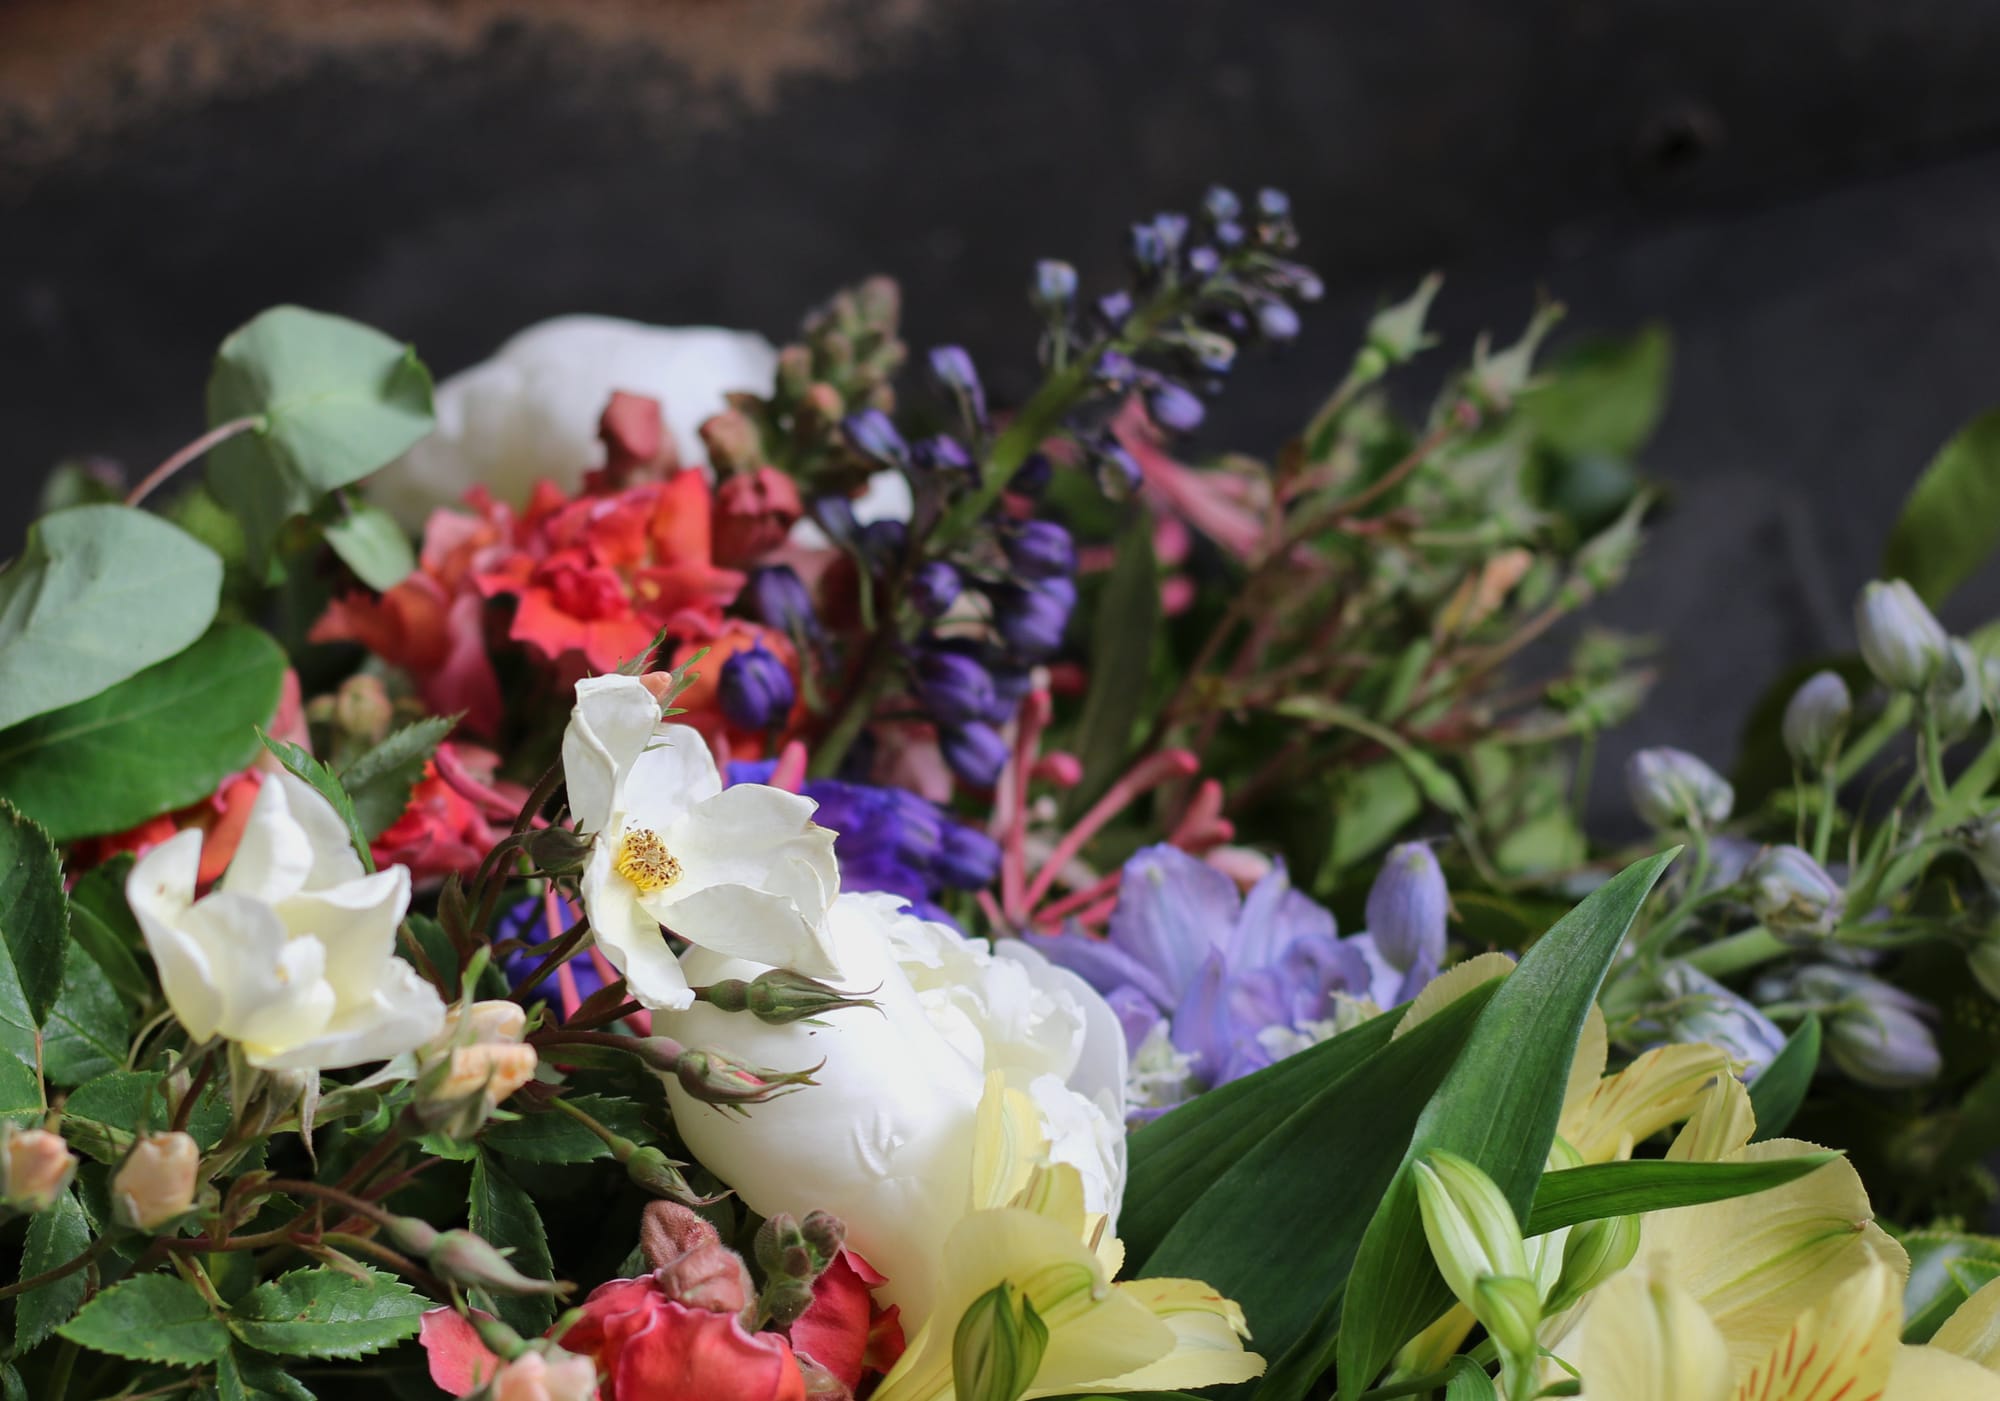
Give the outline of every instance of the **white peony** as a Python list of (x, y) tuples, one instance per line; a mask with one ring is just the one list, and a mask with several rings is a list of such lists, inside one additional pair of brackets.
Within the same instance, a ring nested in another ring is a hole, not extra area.
[(187, 829), (138, 859), (125, 887), (173, 1011), (197, 1042), (220, 1035), (241, 1045), (251, 1064), (270, 1070), (318, 1070), (389, 1059), (429, 1041), (443, 1029), (444, 1007), (436, 991), (394, 953), (396, 935), (410, 899), (410, 875), (402, 865), (365, 875), (343, 823), (323, 797), (288, 772), (264, 779), (235, 855), (213, 892), (195, 898), (203, 835)]
[(706, 460), (697, 430), (707, 418), (724, 410), (728, 391), (769, 394), (775, 380), (776, 350), (756, 334), (708, 327), (668, 328), (592, 315), (568, 315), (535, 324), (510, 338), (492, 357), (441, 382), (435, 393), (436, 427), (432, 434), (370, 479), (369, 496), (411, 530), (419, 529), (432, 509), (456, 504), (475, 485), (483, 485), (499, 500), (522, 505), (538, 478), (547, 477), (569, 492), (579, 487), (585, 471), (603, 462), (597, 424), (614, 391), (627, 391), (660, 400), (680, 454), (688, 461)]
[(839, 884), (832, 832), (813, 823), (814, 801), (770, 786), (746, 783), (723, 789), (713, 758), (698, 731), (661, 722), (659, 700), (635, 677), (612, 675), (581, 680), (562, 751), (570, 808), (579, 831), (594, 838), (580, 889), (598, 943), (639, 1001), (654, 1009), (685, 1008), (693, 996), (661, 926), (698, 946), (818, 977), (834, 971), (820, 925)]
[[(906, 1328), (919, 1328), (932, 1309), (946, 1237), (970, 1209), (973, 1148), (979, 1103), (990, 1071), (1034, 1100), (1053, 1160), (1078, 1168), (1089, 1211), (1115, 1218), (1125, 1182), (1125, 1045), (1117, 1019), (1094, 989), (1017, 941), (1002, 941), (997, 953), (946, 926), (910, 915), (895, 895), (849, 892), (835, 900), (826, 920), (840, 988), (880, 1005), (831, 1013), (821, 1024), (771, 1025), (701, 1003), (654, 1020), (657, 1032), (775, 1070), (797, 1070), (822, 1062), (812, 1087), (736, 1114), (692, 1099), (674, 1082), (667, 1086), (677, 1126), (691, 1151), (760, 1214), (830, 1210), (847, 1224), (849, 1245), (889, 1278), (878, 1296), (901, 1307)], [(760, 965), (692, 949), (684, 960), (688, 977), (699, 983), (758, 976)]]

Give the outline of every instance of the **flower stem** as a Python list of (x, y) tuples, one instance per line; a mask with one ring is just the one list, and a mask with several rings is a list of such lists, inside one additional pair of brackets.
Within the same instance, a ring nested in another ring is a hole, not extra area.
[(156, 489), (183, 468), (216, 446), (246, 431), (263, 428), (267, 423), (262, 415), (252, 415), (229, 421), (210, 430), (175, 452), (156, 467), (131, 490), (124, 503), (127, 507), (136, 507)]
[(66, 1262), (42, 1273), (0, 1288), (0, 1299), (12, 1297), (58, 1281), (87, 1266), (100, 1255), (109, 1244), (109, 1236), (99, 1236), (80, 1254)]
[(1695, 968), (1713, 977), (1724, 977), (1759, 965), (1784, 955), (1788, 950), (1778, 939), (1762, 926), (1755, 926), (1711, 944), (1689, 955), (1686, 961)]

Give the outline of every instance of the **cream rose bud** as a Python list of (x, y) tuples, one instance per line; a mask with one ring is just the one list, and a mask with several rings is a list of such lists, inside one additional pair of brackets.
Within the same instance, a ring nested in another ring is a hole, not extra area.
[[(827, 1211), (847, 1224), (846, 1244), (889, 1278), (877, 1296), (902, 1308), (906, 1329), (919, 1328), (931, 1311), (946, 1235), (966, 1213), (977, 1113), (989, 1072), (1031, 1097), (1051, 1143), (1050, 1156), (1079, 1170), (1089, 1211), (1115, 1218), (1124, 1186), (1125, 1048), (1120, 1025), (1104, 1000), (1084, 982), (1016, 941), (1002, 941), (997, 953), (951, 928), (913, 916), (892, 894), (849, 892), (834, 900), (825, 922), (838, 987), (879, 1005), (831, 1012), (816, 1026), (803, 1022), (775, 1025), (701, 1003), (654, 1016), (656, 1032), (750, 1062), (784, 1070), (815, 1066), (813, 1086), (733, 1113), (695, 1100), (673, 1082), (667, 1087), (677, 1127), (690, 1150), (762, 1216)], [(755, 978), (764, 966), (697, 948), (686, 954), (686, 974), (698, 983)]]
[(111, 1186), (111, 1196), (121, 1223), (143, 1230), (152, 1230), (187, 1213), (194, 1205), (201, 1152), (196, 1142), (184, 1132), (142, 1135), (115, 1174)]
[(401, 865), (365, 874), (343, 823), (323, 796), (286, 772), (264, 778), (233, 860), (211, 893), (195, 898), (203, 837), (196, 828), (182, 832), (138, 859), (127, 878), (126, 894), (156, 964), (168, 1002), (195, 1042), (219, 1036), (239, 1044), (250, 1065), (269, 1070), (320, 1070), (390, 1059), (435, 1038), (443, 1026), (444, 1006), (436, 991), (394, 953), (397, 930), (410, 901), (410, 875)]
[(60, 1134), (40, 1129), (21, 1130), (8, 1122), (0, 1127), (0, 1170), (4, 1170), (4, 1183), (0, 1183), (0, 1196), (8, 1207), (31, 1213), (52, 1208), (73, 1177), (78, 1161)]
[(447, 1010), (443, 1040), (452, 1044), (465, 1040), (475, 1043), (517, 1042), (523, 1039), (526, 1028), (526, 1009), (519, 1004), (505, 999), (480, 1000), (462, 1007), (455, 1006)]
[(493, 1104), (498, 1105), (535, 1077), (539, 1059), (533, 1047), (519, 1043), (478, 1043), (454, 1049), (450, 1054), (449, 1072), (431, 1097), (440, 1102), (452, 1102), (464, 1099), (483, 1090)]
[(727, 409), (727, 392), (770, 393), (775, 379), (776, 351), (757, 334), (706, 327), (666, 328), (600, 316), (569, 315), (538, 323), (508, 339), (491, 358), (443, 381), (434, 392), (435, 430), (368, 483), (370, 497), (414, 531), (434, 508), (457, 505), (472, 486), (484, 486), (500, 500), (521, 506), (541, 477), (571, 492), (604, 456), (596, 429), (614, 391), (640, 394), (660, 401), (680, 455), (689, 462), (707, 459), (697, 430), (704, 420)]
[(594, 1401), (598, 1394), (596, 1365), (590, 1358), (552, 1348), (549, 1352), (530, 1351), (505, 1364), (495, 1376), (485, 1394), (493, 1401)]

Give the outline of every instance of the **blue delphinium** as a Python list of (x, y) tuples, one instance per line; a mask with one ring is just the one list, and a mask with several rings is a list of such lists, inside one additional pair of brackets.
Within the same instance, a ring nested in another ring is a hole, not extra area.
[(1132, 1090), (1143, 1115), (1162, 1111), (1198, 1092), (1241, 1077), (1402, 999), (1409, 976), (1383, 958), (1367, 934), (1340, 939), (1333, 914), (1293, 888), (1281, 862), (1243, 896), (1228, 876), (1176, 847), (1157, 845), (1140, 850), (1124, 866), (1119, 898), (1104, 938), (1073, 928), (1061, 934), (1026, 936), (1052, 960), (1075, 971), (1102, 991), (1123, 1025), (1133, 1060)]

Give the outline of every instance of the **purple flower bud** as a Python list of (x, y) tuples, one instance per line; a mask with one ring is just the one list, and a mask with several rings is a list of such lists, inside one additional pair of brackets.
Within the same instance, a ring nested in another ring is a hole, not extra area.
[(1001, 855), (998, 845), (985, 833), (973, 827), (954, 822), (946, 825), (939, 851), (931, 863), (932, 872), (943, 886), (962, 890), (979, 890), (990, 886), (998, 877)]
[(1798, 846), (1786, 844), (1773, 847), (1763, 853), (1746, 871), (1752, 911), (1770, 931), (1786, 941), (1818, 941), (1829, 937), (1840, 921), (1844, 907), (1844, 890), (1817, 860)]
[(1752, 1078), (1770, 1064), (1785, 1044), (1785, 1034), (1751, 1002), (1686, 963), (1670, 963), (1657, 980), (1661, 1000), (1655, 1017), (1649, 1017), (1639, 1025), (1643, 1035), (1663, 1034), (1665, 1039), (1678, 1043), (1704, 1042), (1721, 1047), (1745, 1067), (1746, 1078)]
[(920, 704), (942, 725), (951, 726), (981, 719), (995, 703), (994, 683), (989, 672), (974, 659), (959, 652), (926, 648), (916, 654), (911, 667), (913, 688)]
[(1075, 297), (1078, 285), (1078, 273), (1072, 265), (1058, 260), (1043, 260), (1036, 263), (1034, 281), (1031, 295), (1035, 306), (1048, 311), (1058, 311), (1066, 307)]
[(911, 448), (912, 465), (923, 471), (946, 473), (962, 472), (972, 468), (972, 457), (958, 440), (947, 435), (939, 435), (917, 441)]
[(1212, 186), (1205, 192), (1202, 202), (1203, 213), (1215, 225), (1235, 220), (1240, 216), (1242, 208), (1241, 201), (1234, 191), (1222, 186)]
[(1090, 463), (1100, 491), (1109, 499), (1126, 500), (1143, 482), (1143, 472), (1136, 458), (1112, 435), (1106, 433), (1089, 445)]
[(1198, 396), (1175, 382), (1163, 380), (1153, 385), (1146, 397), (1149, 414), (1158, 425), (1169, 432), (1188, 433), (1199, 427), (1205, 416), (1205, 408)]
[(933, 348), (928, 359), (932, 374), (943, 387), (961, 399), (974, 422), (982, 424), (986, 421), (987, 409), (982, 385), (970, 355), (962, 346), (947, 345)]
[(1025, 586), (1008, 584), (991, 590), (995, 627), (1008, 648), (1019, 657), (1035, 658), (1049, 656), (1059, 649), (1075, 599), (1074, 585), (1066, 578), (1056, 577)]
[(1732, 786), (1701, 759), (1680, 749), (1660, 747), (1635, 752), (1628, 760), (1626, 773), (1628, 790), (1635, 812), (1651, 826), (1664, 831), (1684, 826), (1712, 827), (1727, 820), (1733, 808), (1734, 794)]
[(1212, 276), (1219, 270), (1221, 263), (1220, 253), (1212, 245), (1202, 244), (1190, 250), (1186, 259), (1188, 270), (1199, 278), (1206, 278)]
[(1941, 1067), (1941, 1056), (1926, 1021), (1936, 1016), (1935, 1009), (1917, 997), (1857, 969), (1826, 965), (1807, 965), (1791, 977), (1790, 996), (1818, 1007), (1827, 1022), (1825, 1050), (1848, 1076), (1872, 1087), (1892, 1089), (1921, 1085), (1935, 1078)]
[(1105, 294), (1096, 301), (1096, 313), (1109, 329), (1118, 329), (1132, 314), (1135, 307), (1130, 293), (1121, 290)]
[(1947, 662), (1950, 638), (1926, 605), (1905, 580), (1874, 581), (1866, 585), (1856, 601), (1856, 628), (1860, 651), (1873, 674), (1892, 690), (1922, 692)]
[(843, 495), (829, 494), (813, 498), (809, 504), (809, 515), (832, 540), (849, 541), (853, 539), (856, 527), (851, 501)]
[(1129, 356), (1117, 351), (1106, 351), (1100, 357), (1095, 368), (1095, 375), (1105, 386), (1114, 390), (1119, 390), (1133, 383), (1138, 378), (1138, 368)]
[(1299, 334), (1301, 322), (1297, 312), (1285, 302), (1272, 300), (1260, 303), (1256, 313), (1258, 328), (1265, 339), (1278, 343), (1290, 342)]
[(1291, 216), (1291, 205), (1288, 195), (1274, 188), (1265, 188), (1258, 191), (1256, 198), (1256, 211), (1261, 219), (1273, 221), (1286, 219)]
[(1009, 562), (1020, 577), (1030, 580), (1037, 580), (1070, 575), (1075, 569), (1075, 551), (1070, 532), (1052, 521), (1028, 520), (1003, 536), (1002, 544)]
[(933, 560), (922, 565), (913, 574), (910, 586), (910, 597), (917, 610), (926, 617), (939, 617), (949, 610), (962, 591), (962, 580), (956, 568), (944, 560)]
[(750, 614), (766, 626), (788, 634), (815, 637), (819, 634), (819, 624), (813, 609), (810, 593), (796, 572), (788, 565), (762, 566), (751, 571), (744, 594)]
[(1233, 220), (1218, 222), (1212, 232), (1215, 243), (1225, 249), (1233, 249), (1242, 245), (1246, 237), (1246, 231), (1241, 224)]
[(866, 456), (888, 465), (901, 465), (908, 457), (907, 445), (887, 415), (880, 410), (871, 408), (847, 417), (843, 426), (847, 437), (856, 450)]
[(760, 643), (730, 656), (722, 665), (718, 690), (719, 705), (731, 723), (743, 729), (762, 731), (774, 728), (785, 720), (796, 700), (795, 683), (784, 663)]
[(955, 775), (972, 787), (989, 788), (995, 784), (1009, 756), (1006, 744), (997, 731), (987, 724), (974, 722), (942, 733), (940, 744), (943, 757)]
[(1133, 224), (1129, 231), (1128, 254), (1135, 268), (1140, 274), (1149, 276), (1158, 273), (1170, 258), (1171, 252), (1161, 231), (1155, 223)]
[(1367, 897), (1365, 908), (1368, 930), (1381, 954), (1400, 972), (1420, 966), (1435, 970), (1443, 964), (1449, 897), (1443, 873), (1430, 847), (1422, 843), (1407, 843), (1391, 848)]
[(1164, 212), (1155, 215), (1152, 224), (1169, 259), (1177, 257), (1184, 243), (1189, 227), (1189, 219), (1184, 215), (1172, 212)]
[(1053, 466), (1047, 455), (1037, 452), (1029, 455), (1016, 470), (1008, 485), (1009, 491), (1025, 496), (1038, 497), (1046, 490), (1053, 477)]
[(858, 544), (864, 555), (878, 568), (902, 556), (907, 544), (908, 528), (904, 522), (892, 519), (874, 521), (861, 528), (858, 534)]
[(995, 687), (995, 703), (984, 718), (992, 725), (1003, 725), (1011, 719), (1032, 688), (1033, 682), (1032, 672), (1028, 667), (1002, 664), (989, 665)]

